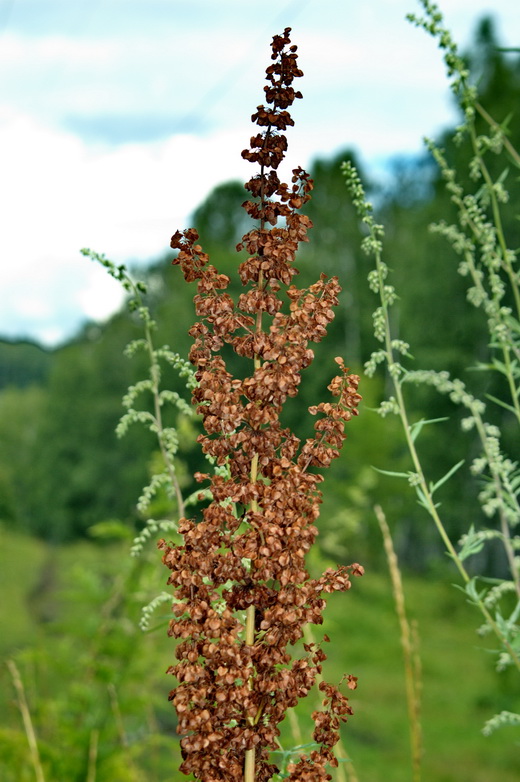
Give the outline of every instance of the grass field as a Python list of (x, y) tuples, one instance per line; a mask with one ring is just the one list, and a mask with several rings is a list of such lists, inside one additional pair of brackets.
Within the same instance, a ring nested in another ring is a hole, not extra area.
[[(140, 607), (163, 588), (167, 575), (152, 549), (149, 561), (136, 565), (127, 557), (127, 546), (102, 546), (86, 543), (57, 548), (2, 530), (0, 540), (0, 619), (1, 691), (5, 694), (0, 703), (0, 778), (5, 782), (23, 782), (35, 779), (16, 695), (5, 661), (14, 658), (21, 674), (41, 754), (45, 782), (124, 782), (174, 782), (183, 778), (176, 769), (179, 762), (174, 714), (166, 696), (174, 682), (163, 674), (173, 657), (173, 642), (165, 636), (164, 624), (156, 632), (144, 634), (136, 628)], [(440, 582), (404, 576), (409, 615), (418, 621), (422, 667), (422, 726), (424, 737), (423, 782), (518, 782), (520, 766), (517, 732), (508, 727), (485, 739), (480, 732), (484, 721), (502, 709), (518, 710), (519, 697), (507, 675), (494, 673), (494, 658), (482, 648), (486, 643), (474, 633), (479, 619), (450, 582), (449, 572)], [(411, 771), (402, 656), (388, 573), (368, 571), (362, 579), (356, 579), (350, 593), (331, 597), (324, 629), (331, 638), (324, 674), (330, 681), (338, 681), (345, 672), (358, 676), (359, 685), (351, 700), (355, 713), (343, 730), (344, 744), (353, 761), (358, 782), (405, 782), (411, 779)], [(304, 742), (309, 741), (309, 715), (316, 703), (313, 694), (299, 710), (298, 721)], [(296, 744), (294, 722), (283, 726), (282, 743), (286, 748)], [(167, 608), (156, 623), (167, 620)]]

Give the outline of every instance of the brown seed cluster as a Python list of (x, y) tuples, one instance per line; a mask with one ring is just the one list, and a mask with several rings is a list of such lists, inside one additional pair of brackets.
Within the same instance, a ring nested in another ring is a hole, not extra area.
[[(322, 476), (310, 468), (326, 468), (337, 457), (345, 436), (344, 425), (357, 411), (359, 378), (349, 372), (338, 357), (339, 373), (328, 386), (333, 399), (309, 409), (317, 417), (314, 436), (303, 442), (279, 421), (285, 400), (297, 394), (302, 371), (313, 362), (311, 343), (323, 340), (340, 290), (337, 279), (323, 276), (306, 290), (293, 285), (295, 255), (300, 242), (306, 241), (311, 220), (297, 211), (309, 200), (312, 182), (301, 167), (294, 170), (290, 186), (281, 182), (276, 172), (288, 145), (282, 131), (294, 123), (287, 109), (301, 93), (294, 90), (293, 81), (302, 75), (288, 29), (274, 38), (265, 94), (267, 106), (259, 106), (252, 119), (261, 129), (241, 155), (261, 168), (245, 186), (251, 197), (243, 206), (256, 223), (237, 246), (249, 254), (238, 270), (245, 289), (236, 304), (226, 290), (230, 280), (211, 265), (193, 229), (175, 233), (171, 242), (186, 280), (197, 282), (195, 305), (198, 321), (189, 332), (194, 339), (189, 358), (197, 368), (198, 385), (192, 396), (206, 431), (199, 438), (203, 451), (228, 468), (227, 476), (197, 474), (198, 481), (209, 481), (212, 498), (199, 519), (181, 519), (182, 546), (160, 541), (176, 597), (169, 633), (180, 640), (176, 650), (177, 663), (168, 669), (179, 682), (170, 695), (177, 712), (183, 759), (181, 771), (205, 782), (223, 782), (244, 778), (244, 762), (249, 768), (249, 779), (267, 782), (278, 769), (270, 760), (286, 711), (309, 693), (326, 656), (319, 645), (305, 645), (305, 657), (293, 659), (287, 649), (301, 638), (305, 623), (321, 624), (325, 601), (322, 594), (350, 589), (350, 577), (364, 572), (359, 564), (327, 570), (319, 579), (310, 578), (304, 559), (316, 539)], [(329, 780), (326, 763), (335, 764), (332, 748), (339, 738), (339, 725), (351, 712), (346, 696), (330, 684), (320, 684), (325, 699), (323, 710), (314, 714), (317, 749), (290, 766), (291, 782)], [(251, 373), (243, 379), (232, 378), (220, 350), (225, 344), (251, 363)], [(348, 686), (354, 688), (356, 679), (349, 677)]]

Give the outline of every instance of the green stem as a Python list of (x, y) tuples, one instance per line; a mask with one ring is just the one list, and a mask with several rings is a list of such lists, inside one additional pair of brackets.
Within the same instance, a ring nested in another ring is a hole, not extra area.
[(515, 275), (510, 263), (508, 250), (503, 229), (500, 207), (496, 195), (494, 184), (483, 158), (478, 148), (475, 128), (472, 124), (470, 130), (472, 143), (474, 152), (477, 158), (482, 175), (486, 184), (491, 201), (494, 223), (499, 244), (502, 254), (502, 265), (508, 275), (515, 300), (517, 315), (520, 319), (520, 294)]
[(164, 431), (161, 408), (159, 387), (160, 379), (160, 371), (156, 357), (149, 323), (145, 320), (145, 336), (150, 363), (154, 405), (154, 415), (157, 427), (157, 437), (161, 454), (171, 482), (177, 501), (179, 518), (183, 518), (185, 511), (184, 500), (171, 456), (168, 452), (164, 444)]
[[(438, 512), (424, 475), (421, 463), (411, 435), (411, 430), (401, 384), (397, 376), (391, 372), (399, 412), (408, 448), (418, 479), (418, 484), (425, 498), (427, 509), (434, 522), (447, 551), (455, 564), (465, 584), (469, 584), (471, 579), (449, 537)], [(388, 367), (394, 367), (395, 363), (392, 344), (390, 324), (386, 300), (380, 253), (378, 251), (375, 255), (379, 281), (379, 293), (383, 308), (385, 325), (385, 344)], [(507, 651), (515, 665), (520, 672), (520, 658), (500, 629), (482, 600), (478, 599), (475, 603), (501, 644)]]
[[(485, 121), (495, 130), (501, 130), (500, 126), (482, 106), (479, 102), (475, 102), (475, 108)], [(502, 142), (516, 164), (520, 167), (520, 156), (507, 137), (503, 134), (502, 138)]]
[(506, 369), (506, 375), (514, 408), (518, 422), (520, 423), (520, 409), (519, 394), (514, 381), (513, 369), (511, 364), (511, 360), (509, 346), (503, 345), (502, 348), (503, 350), (504, 362)]
[[(428, 511), (434, 522), (448, 552), (455, 564), (465, 584), (469, 584), (471, 579), (449, 537), (438, 513), (425, 478), (414, 443), (411, 437), (407, 416), (400, 384), (395, 383), (396, 392), (398, 396), (398, 403), (400, 407), (400, 414), (404, 429), (408, 447), (414, 466), (419, 477), (419, 485), (426, 499)], [(520, 670), (520, 658), (503, 634), (482, 600), (478, 599), (475, 603), (498, 639), (510, 655), (516, 667)]]
[(413, 782), (420, 782), (421, 778), (422, 743), (422, 734), (419, 716), (420, 712), (420, 683), (416, 675), (416, 667), (414, 663), (414, 643), (410, 626), (406, 613), (404, 591), (399, 566), (392, 539), (385, 515), (381, 507), (377, 504), (374, 509), (382, 534), (391, 577), (395, 606), (400, 628), (401, 642), (403, 651), (405, 674), (405, 684), (409, 722)]
[(99, 734), (98, 730), (95, 729), (91, 731), (90, 738), (88, 756), (88, 760), (87, 777), (86, 782), (96, 782), (96, 769), (98, 752)]
[[(487, 437), (485, 431), (483, 422), (478, 412), (472, 411), (475, 417), (477, 430), (482, 443), (484, 452), (488, 463), (495, 488), (496, 495), (499, 500), (499, 506), (500, 526), (502, 534), (502, 539), (508, 562), (512, 579), (514, 583), (516, 592), (520, 599), (520, 575), (515, 560), (515, 553), (513, 549), (510, 532), (510, 528), (506, 517), (504, 511), (506, 504), (501, 477), (498, 471), (493, 468), (493, 460), (492, 456), (489, 452)], [(520, 519), (520, 507), (517, 502), (516, 507), (517, 513)], [(515, 496), (513, 491), (510, 491), (511, 496)]]
[(17, 695), (18, 705), (21, 713), (27, 739), (29, 746), (29, 752), (36, 779), (36, 782), (45, 782), (44, 774), (38, 749), (36, 736), (25, 694), (25, 690), (23, 684), (18, 668), (13, 660), (8, 660), (6, 664), (9, 670)]
[[(499, 341), (506, 369), (506, 375), (510, 391), (512, 401), (518, 422), (520, 423), (520, 413), (519, 392), (515, 384), (510, 355), (511, 347), (519, 360), (520, 354), (511, 337), (509, 338), (509, 344), (503, 340)], [(484, 287), (475, 267), (473, 259), (468, 252), (464, 257), (468, 265), (472, 279), (475, 285), (484, 296), (486, 300), (490, 301), (490, 296)], [(477, 239), (478, 240), (480, 232), (478, 227), (468, 214), (462, 199), (456, 199), (456, 203), (465, 221)], [(503, 263), (504, 268), (506, 268), (518, 307), (520, 308), (520, 300), (514, 277), (514, 273), (509, 264), (508, 267)], [(510, 328), (504, 321), (500, 311), (500, 303), (495, 296), (494, 303), (496, 308), (497, 318), (498, 316), (501, 320), (510, 335)]]
[[(246, 611), (245, 640), (246, 645), (250, 646), (254, 645), (255, 639), (255, 634), (254, 630), (255, 622), (255, 609), (254, 605), (249, 605)], [(255, 782), (255, 749), (253, 748), (245, 751), (244, 772), (244, 782)], [(253, 677), (251, 676), (249, 680), (249, 689), (253, 690)], [(248, 718), (249, 725), (255, 725), (254, 718)]]
[[(245, 636), (245, 641), (246, 645), (251, 646), (255, 644), (255, 609), (254, 605), (249, 605), (246, 611)], [(255, 782), (255, 748), (245, 751), (244, 772), (244, 782)], [(252, 457), (250, 473), (250, 480), (253, 485), (258, 479), (258, 473), (259, 457), (257, 452)], [(260, 194), (261, 206), (264, 207), (265, 203), (265, 168), (262, 162), (260, 169), (261, 187)], [(262, 329), (262, 311), (257, 312), (255, 328), (257, 333), (261, 333)], [(263, 290), (264, 286), (263, 272), (260, 270), (258, 282), (258, 290)], [(260, 368), (261, 364), (260, 357), (255, 353), (254, 360), (254, 371)], [(264, 136), (263, 146), (264, 148), (271, 132), (271, 125), (269, 125)], [(256, 513), (259, 511), (257, 500), (253, 500), (251, 504), (251, 510)], [(252, 691), (253, 688), (253, 673), (249, 680), (249, 686)], [(256, 724), (256, 718), (248, 718), (248, 722), (252, 725)], [(265, 221), (263, 217), (261, 219), (260, 229), (263, 230), (265, 226)]]
[(255, 749), (251, 749), (245, 751), (244, 774), (244, 782), (254, 782), (255, 778)]

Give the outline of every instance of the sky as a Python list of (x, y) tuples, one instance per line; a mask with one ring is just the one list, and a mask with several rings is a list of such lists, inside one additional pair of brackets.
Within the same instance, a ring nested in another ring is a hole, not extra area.
[[(264, 71), (270, 62), (271, 37), (290, 25), (304, 75), (298, 86), (305, 96), (292, 107), (296, 126), (288, 130), (288, 165), (308, 167), (316, 157), (330, 157), (343, 149), (354, 149), (370, 172), (381, 172), (393, 157), (420, 153), (424, 135), (433, 136), (456, 120), (440, 52), (431, 38), (405, 20), (407, 12), (421, 12), (419, 0), (263, 0), (262, 4), (231, 0), (0, 0), (0, 338), (29, 338), (51, 348), (71, 338), (87, 319), (102, 321), (121, 305), (122, 295), (117, 283), (78, 251), (87, 246), (117, 262), (137, 266), (165, 255), (174, 230), (189, 227), (190, 215), (216, 184), (233, 179), (248, 180), (251, 166), (240, 158), (253, 130), (249, 117), (263, 99)], [(520, 14), (517, 0), (443, 0), (439, 3), (447, 24), (463, 50), (471, 41), (479, 18), (492, 14), (502, 46), (520, 45)]]

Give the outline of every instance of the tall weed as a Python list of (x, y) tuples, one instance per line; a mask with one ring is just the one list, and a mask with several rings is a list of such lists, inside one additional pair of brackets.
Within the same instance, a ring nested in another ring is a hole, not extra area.
[[(364, 369), (370, 378), (380, 367), (385, 368), (394, 393), (380, 404), (378, 412), (383, 417), (390, 414), (399, 416), (412, 465), (408, 472), (380, 470), (387, 475), (403, 479), (415, 490), (418, 502), (430, 516), (458, 572), (467, 601), (476, 607), (484, 619), (479, 634), (494, 636), (497, 671), (514, 668), (520, 673), (520, 539), (517, 530), (520, 519), (520, 472), (518, 462), (502, 448), (500, 428), (486, 418), (489, 405), (506, 410), (505, 425), (511, 427), (520, 425), (520, 305), (517, 251), (509, 246), (501, 210), (508, 201), (508, 185), (520, 160), (507, 138), (507, 125), (494, 120), (479, 103), (478, 92), (436, 5), (423, 0), (424, 17), (408, 16), (411, 21), (434, 37), (443, 53), (452, 91), (459, 104), (463, 119), (454, 136), (456, 145), (468, 144), (471, 151), (467, 172), (451, 168), (444, 151), (431, 140), (425, 141), (440, 169), (448, 192), (457, 212), (457, 224), (439, 220), (431, 230), (446, 237), (460, 258), (459, 273), (468, 279), (467, 306), (480, 308), (489, 332), (489, 358), (475, 367), (480, 371), (498, 373), (504, 380), (502, 397), (477, 398), (463, 381), (438, 368), (414, 369), (409, 343), (396, 336), (391, 314), (399, 295), (390, 283), (389, 270), (384, 260), (384, 227), (375, 221), (372, 206), (366, 199), (361, 181), (351, 162), (343, 163), (346, 184), (365, 231), (362, 248), (375, 262), (367, 280), (380, 302), (374, 313), (374, 334), (381, 347), (373, 352)], [(472, 523), (458, 544), (450, 539), (437, 495), (448, 480), (456, 480), (464, 461), (449, 466), (443, 476), (427, 476), (421, 459), (420, 436), (426, 426), (439, 425), (439, 420), (410, 420), (407, 388), (419, 384), (428, 384), (467, 410), (462, 429), (477, 433), (481, 451), (469, 467), (475, 477), (484, 523)], [(470, 559), (492, 543), (499, 542), (504, 553), (504, 576), (492, 578), (475, 572)], [(483, 730), (486, 735), (503, 724), (518, 724), (519, 715), (507, 710), (489, 719)], [(503, 170), (493, 179), (488, 158), (503, 159)], [(484, 129), (477, 125), (478, 119), (484, 120)]]

